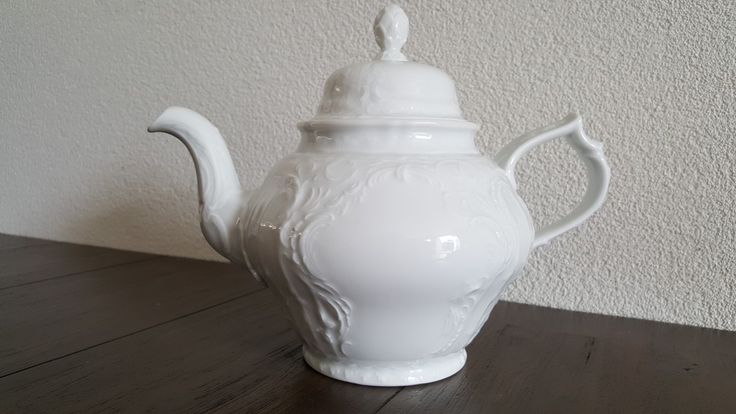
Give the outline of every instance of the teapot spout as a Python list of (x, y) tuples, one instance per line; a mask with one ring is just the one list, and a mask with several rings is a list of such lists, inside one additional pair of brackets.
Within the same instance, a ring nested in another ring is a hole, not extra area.
[(219, 253), (230, 260), (241, 264), (245, 262), (239, 231), (239, 217), (242, 210), (247, 204), (250, 192), (243, 191), (225, 142), (217, 128), (199, 113), (183, 107), (170, 107), (161, 114), (148, 129), (149, 132), (165, 132), (175, 137), (186, 145), (194, 161), (197, 175), (202, 233), (210, 245)]

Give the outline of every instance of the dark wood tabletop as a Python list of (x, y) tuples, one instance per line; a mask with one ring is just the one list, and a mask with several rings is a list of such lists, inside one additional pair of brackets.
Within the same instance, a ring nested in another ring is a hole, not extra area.
[(232, 265), (0, 235), (0, 413), (143, 412), (199, 413), (635, 413), (736, 413), (736, 333), (732, 332), (567, 311), (501, 301), (481, 333), (469, 347), (467, 366), (453, 377), (431, 384), (408, 387), (367, 387), (340, 382), (318, 374), (304, 363), (299, 342), (269, 290)]

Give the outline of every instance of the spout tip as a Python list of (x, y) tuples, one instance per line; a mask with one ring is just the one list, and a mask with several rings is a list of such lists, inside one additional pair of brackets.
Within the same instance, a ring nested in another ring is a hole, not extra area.
[(177, 121), (191, 116), (192, 111), (182, 107), (172, 106), (163, 111), (147, 129), (148, 133), (163, 132), (169, 132), (171, 124)]
[(159, 117), (149, 126), (147, 128), (147, 132), (152, 133), (163, 132), (165, 133), (169, 131), (166, 127), (165, 123), (161, 122), (161, 117)]
[(178, 124), (193, 123), (196, 125), (211, 125), (205, 118), (196, 112), (183, 107), (171, 106), (164, 111), (146, 130), (150, 133), (159, 132), (170, 133), (172, 129)]
[(162, 127), (162, 119), (164, 119), (166, 114), (170, 111), (168, 109), (165, 111), (156, 118), (147, 128), (147, 132), (151, 133), (160, 132), (166, 132)]

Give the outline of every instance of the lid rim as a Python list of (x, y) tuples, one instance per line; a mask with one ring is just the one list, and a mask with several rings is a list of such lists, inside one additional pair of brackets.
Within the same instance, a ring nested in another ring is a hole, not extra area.
[(364, 127), (368, 126), (385, 127), (423, 127), (446, 128), (479, 130), (480, 125), (461, 118), (402, 117), (323, 117), (316, 117), (310, 120), (297, 123), (297, 128), (304, 131), (309, 131), (317, 128), (344, 127)]
[[(374, 36), (382, 51), (374, 60), (352, 64), (339, 69), (330, 76), (324, 86), (321, 102), (313, 119), (299, 124), (300, 129), (320, 125), (395, 125), (399, 123), (439, 127), (472, 128), (477, 130), (478, 126), (464, 120), (457, 96), (455, 82), (447, 73), (432, 65), (409, 61), (400, 50), (408, 38), (409, 22), (405, 13), (399, 6), (392, 4), (380, 11), (374, 22)], [(368, 121), (373, 117), (382, 119)]]

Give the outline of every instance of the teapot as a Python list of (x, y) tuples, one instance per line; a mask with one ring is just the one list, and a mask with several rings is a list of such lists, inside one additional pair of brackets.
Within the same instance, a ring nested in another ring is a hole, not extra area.
[[(401, 50), (408, 37), (408, 18), (401, 8), (392, 4), (381, 11), (374, 21), (375, 38), (381, 50), (373, 60), (341, 68), (328, 78), (316, 116), (297, 125), (302, 137), (295, 151), (274, 165), (259, 189), (243, 190), (225, 143), (217, 128), (199, 113), (180, 107), (169, 107), (147, 130), (172, 134), (186, 145), (196, 165), (202, 230), (207, 241), (217, 252), (245, 269), (272, 288), (301, 339), (305, 361), (318, 372), (342, 381), (373, 386), (403, 386), (437, 381), (457, 373), (466, 363), (466, 347), (481, 329), (505, 288), (519, 275), (531, 250), (578, 226), (603, 204), (611, 175), (600, 144), (587, 136), (577, 113), (511, 141), (492, 159), (481, 154), (473, 141), (480, 126), (463, 118), (452, 78), (433, 66), (410, 61)], [(587, 189), (580, 204), (572, 212), (550, 225), (536, 230), (526, 206), (517, 193), (513, 170), (518, 160), (535, 146), (564, 137), (587, 167)]]

